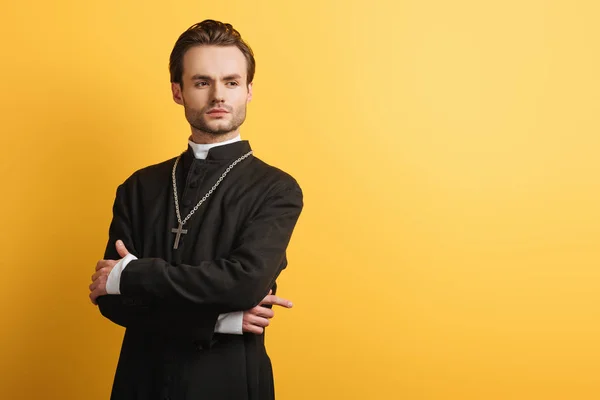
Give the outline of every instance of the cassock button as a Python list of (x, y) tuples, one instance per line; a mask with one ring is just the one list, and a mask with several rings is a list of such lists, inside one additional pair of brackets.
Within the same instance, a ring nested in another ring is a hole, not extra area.
[(197, 188), (198, 186), (198, 182), (196, 181), (194, 181), (190, 183), (190, 187), (193, 188)]
[(185, 207), (189, 207), (191, 205), (191, 201), (190, 199), (186, 199), (182, 201), (182, 203)]

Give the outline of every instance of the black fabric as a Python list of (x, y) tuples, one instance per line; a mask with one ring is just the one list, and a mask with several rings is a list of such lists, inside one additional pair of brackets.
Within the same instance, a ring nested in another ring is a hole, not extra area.
[[(174, 204), (171, 176), (174, 159), (137, 171), (117, 189), (105, 259), (120, 259), (114, 244), (119, 239), (123, 240), (128, 250), (140, 259), (129, 263), (121, 275), (120, 295), (109, 295), (98, 298), (99, 309), (103, 315), (126, 329), (111, 396), (112, 400), (151, 399), (189, 400), (193, 399), (222, 400), (270, 400), (274, 398), (272, 367), (264, 345), (264, 335), (227, 335), (213, 333), (218, 314), (250, 309), (259, 303), (271, 288), (276, 292), (276, 279), (287, 264), (285, 251), (303, 206), (302, 192), (296, 181), (284, 172), (250, 156), (234, 167), (214, 192), (183, 227), (188, 230), (176, 250), (172, 249), (176, 235), (170, 231), (178, 226)], [(195, 159), (191, 147), (183, 154), (176, 173), (182, 220), (206, 193), (234, 160), (251, 150), (247, 140), (210, 149), (206, 160)]]

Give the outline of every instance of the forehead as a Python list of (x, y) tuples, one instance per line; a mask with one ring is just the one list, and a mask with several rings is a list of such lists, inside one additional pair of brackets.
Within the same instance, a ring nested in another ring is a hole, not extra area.
[(204, 45), (190, 48), (185, 54), (183, 60), (183, 73), (184, 79), (198, 74), (216, 77), (238, 74), (245, 78), (247, 74), (247, 67), (246, 60), (242, 52), (235, 46), (208, 46)]

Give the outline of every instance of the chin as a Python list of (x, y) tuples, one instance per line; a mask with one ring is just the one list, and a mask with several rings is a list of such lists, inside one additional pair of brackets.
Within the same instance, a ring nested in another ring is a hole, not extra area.
[(211, 127), (213, 132), (218, 135), (221, 135), (229, 133), (232, 131), (231, 127), (227, 126), (214, 126), (212, 127)]
[(229, 134), (233, 131), (231, 128), (232, 127), (214, 127), (211, 129), (211, 133), (216, 136), (221, 136)]

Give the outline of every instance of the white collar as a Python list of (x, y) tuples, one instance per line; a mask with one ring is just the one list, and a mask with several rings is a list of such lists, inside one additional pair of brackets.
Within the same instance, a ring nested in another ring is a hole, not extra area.
[(196, 159), (206, 159), (207, 156), (210, 149), (216, 147), (229, 144), (236, 142), (241, 141), (241, 135), (239, 135), (234, 138), (226, 141), (216, 143), (208, 144), (199, 144), (194, 142), (190, 139), (188, 139), (188, 143), (192, 149), (194, 153)]

